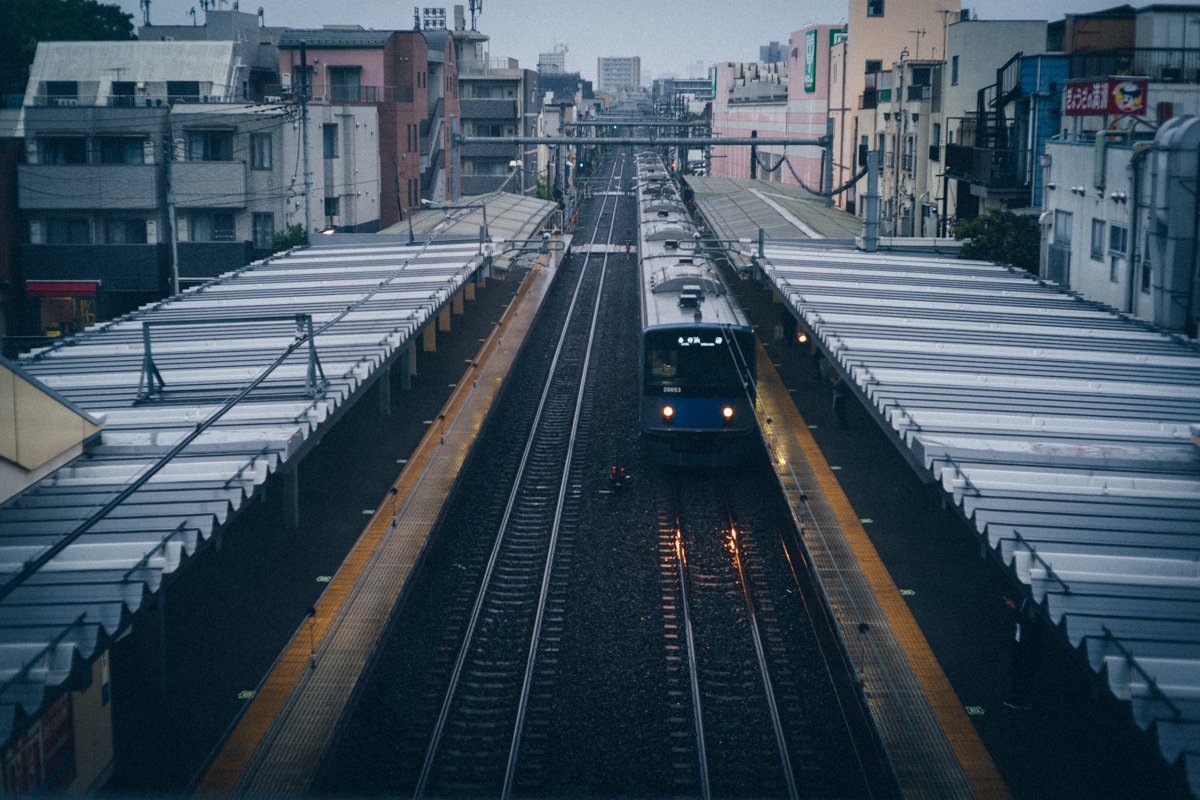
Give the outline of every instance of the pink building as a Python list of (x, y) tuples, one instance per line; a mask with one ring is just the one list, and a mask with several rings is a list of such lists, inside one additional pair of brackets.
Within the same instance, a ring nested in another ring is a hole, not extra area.
[[(786, 137), (819, 137), (824, 135), (829, 106), (830, 66), (830, 47), (843, 32), (839, 26), (813, 25), (792, 33), (789, 38), (788, 60), (777, 64), (724, 62), (716, 65), (716, 95), (713, 102), (713, 131), (716, 136), (758, 137), (766, 141), (758, 147), (760, 166), (754, 171), (759, 179), (797, 184), (795, 174), (810, 187), (818, 188), (822, 172), (822, 152), (819, 148), (772, 145), (768, 140)], [(742, 178), (751, 178), (750, 150), (748, 146), (713, 147), (712, 175)], [(790, 166), (781, 163), (785, 156)]]

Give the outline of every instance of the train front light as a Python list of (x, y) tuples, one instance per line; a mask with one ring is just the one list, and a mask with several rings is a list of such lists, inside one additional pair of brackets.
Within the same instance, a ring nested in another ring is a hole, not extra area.
[(799, 343), (805, 343), (809, 340), (807, 334), (802, 332), (798, 335), (798, 339)]
[(663, 421), (665, 425), (669, 426), (673, 424), (674, 409), (671, 405), (667, 405), (662, 408)]
[(731, 423), (734, 414), (734, 410), (731, 406), (727, 406), (722, 409), (722, 414), (724, 422), (727, 425)]

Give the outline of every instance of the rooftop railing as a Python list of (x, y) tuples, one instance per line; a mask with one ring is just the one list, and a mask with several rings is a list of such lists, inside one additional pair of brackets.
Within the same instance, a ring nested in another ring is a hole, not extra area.
[(1069, 77), (1073, 79), (1118, 76), (1143, 77), (1156, 82), (1200, 84), (1200, 48), (1112, 48), (1100, 50), (1072, 53), (1069, 57)]

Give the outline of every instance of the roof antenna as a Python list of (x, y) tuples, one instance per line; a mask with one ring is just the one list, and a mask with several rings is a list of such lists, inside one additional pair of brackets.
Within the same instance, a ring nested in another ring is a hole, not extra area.
[(483, 0), (468, 0), (469, 4), (469, 9), (471, 17), (471, 30), (476, 32), (476, 15), (482, 13)]
[(151, 26), (150, 17), (150, 6), (151, 0), (140, 0), (140, 5), (143, 12), (144, 24), (147, 28)]

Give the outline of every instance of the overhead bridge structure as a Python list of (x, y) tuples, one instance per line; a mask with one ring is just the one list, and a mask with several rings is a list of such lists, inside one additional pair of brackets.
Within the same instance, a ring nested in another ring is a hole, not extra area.
[(215, 540), (273, 473), (297, 514), (296, 464), (364, 393), (395, 366), (407, 373), (418, 337), (429, 334), (455, 298), (487, 268), (478, 242), (408, 246), (392, 243), (309, 247), (257, 263), (22, 358), (23, 371), (85, 411), (106, 418), (107, 424), (79, 457), (0, 508), (0, 741), (7, 739), (22, 715), (37, 715), (49, 686), (59, 685), (127, 630), (137, 612), (153, 600), (173, 574)]

